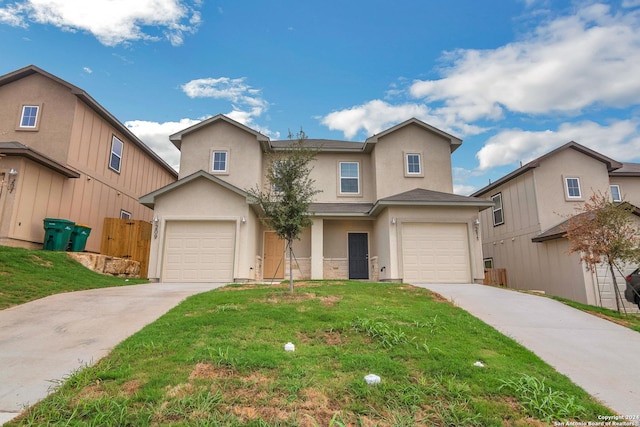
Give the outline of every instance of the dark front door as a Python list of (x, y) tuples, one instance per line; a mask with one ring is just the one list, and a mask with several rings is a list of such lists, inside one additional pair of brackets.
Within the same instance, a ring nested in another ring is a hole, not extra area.
[(348, 233), (349, 265), (349, 279), (369, 279), (368, 268), (368, 235), (365, 233)]

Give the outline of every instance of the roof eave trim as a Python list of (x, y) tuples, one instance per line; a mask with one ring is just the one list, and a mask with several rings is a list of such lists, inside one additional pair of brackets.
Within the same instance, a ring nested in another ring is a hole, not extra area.
[(32, 161), (48, 168), (68, 178), (79, 178), (81, 174), (43, 155), (28, 148), (8, 148), (2, 150), (2, 154), (9, 156), (24, 157)]
[(482, 200), (474, 201), (397, 201), (392, 201), (378, 200), (373, 207), (370, 212), (372, 215), (377, 213), (386, 207), (395, 206), (412, 207), (410, 206), (420, 207), (424, 206), (429, 207), (475, 207), (488, 208), (494, 206), (494, 202)]
[(155, 198), (184, 185), (200, 177), (205, 178), (237, 194), (242, 197), (246, 198), (249, 204), (249, 197), (248, 193), (229, 183), (221, 179), (202, 170), (200, 170), (190, 175), (145, 195), (141, 196), (138, 200), (141, 204), (151, 208), (155, 205)]

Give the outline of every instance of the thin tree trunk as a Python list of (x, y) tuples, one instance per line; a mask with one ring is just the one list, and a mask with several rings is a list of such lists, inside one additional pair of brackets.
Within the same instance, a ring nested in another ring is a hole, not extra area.
[(293, 254), (292, 243), (292, 239), (288, 240), (289, 249), (290, 269), (289, 267), (290, 283), (290, 292), (292, 293), (294, 292), (293, 277)]
[(621, 310), (619, 298), (619, 292), (617, 284), (617, 281), (613, 267), (613, 263), (609, 262), (610, 271), (612, 275), (613, 287), (613, 291), (618, 313), (621, 313)]

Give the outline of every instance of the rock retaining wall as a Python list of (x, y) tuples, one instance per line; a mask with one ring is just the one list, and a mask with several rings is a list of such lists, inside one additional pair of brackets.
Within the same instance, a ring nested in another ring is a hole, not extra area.
[(140, 263), (137, 261), (92, 253), (82, 252), (67, 252), (67, 254), (87, 268), (98, 273), (117, 277), (130, 278), (140, 278)]

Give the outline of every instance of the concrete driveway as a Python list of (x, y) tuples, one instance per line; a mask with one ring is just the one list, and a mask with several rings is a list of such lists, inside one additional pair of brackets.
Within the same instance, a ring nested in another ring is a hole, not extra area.
[(155, 320), (189, 296), (224, 286), (220, 284), (173, 284), (148, 284), (90, 290), (55, 295), (25, 304), (0, 311), (0, 425), (16, 416), (26, 407), (35, 403), (47, 396), (52, 384), (51, 380), (60, 380), (81, 366), (94, 363), (109, 353), (114, 346)]
[[(419, 286), (437, 293), (535, 353), (546, 362), (618, 414), (639, 417), (631, 419), (637, 423), (640, 419), (640, 333), (569, 307), (549, 298), (481, 285), (467, 284), (428, 284)], [(625, 419), (618, 422), (630, 422)]]

